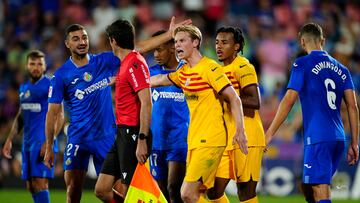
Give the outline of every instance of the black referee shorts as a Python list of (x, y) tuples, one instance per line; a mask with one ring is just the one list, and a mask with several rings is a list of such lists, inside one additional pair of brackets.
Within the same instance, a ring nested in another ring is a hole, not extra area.
[[(121, 179), (122, 183), (130, 185), (132, 178), (138, 162), (136, 156), (137, 141), (139, 132), (139, 126), (131, 126), (119, 125), (118, 127), (116, 140), (112, 147), (108, 153), (102, 168), (101, 173), (110, 175), (115, 176), (116, 179)], [(150, 135), (150, 139), (148, 139), (148, 154), (150, 154), (151, 148), (151, 132)]]

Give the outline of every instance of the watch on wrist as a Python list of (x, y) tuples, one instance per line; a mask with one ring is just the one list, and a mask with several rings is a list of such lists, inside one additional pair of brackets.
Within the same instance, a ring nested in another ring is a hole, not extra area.
[(147, 137), (144, 133), (140, 133), (138, 136), (139, 139), (142, 140), (147, 139)]

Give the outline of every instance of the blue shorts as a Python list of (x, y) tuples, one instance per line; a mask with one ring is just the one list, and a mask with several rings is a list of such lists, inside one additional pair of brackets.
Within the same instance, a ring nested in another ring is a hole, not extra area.
[(151, 173), (155, 180), (167, 180), (168, 174), (168, 163), (169, 161), (180, 162), (186, 163), (187, 148), (178, 148), (180, 149), (162, 150), (152, 150), (151, 154), (149, 158), (150, 162), (150, 169)]
[(326, 142), (309, 145), (306, 145), (304, 148), (303, 176), (303, 183), (308, 184), (330, 184), (333, 176), (338, 166), (344, 151), (345, 145), (344, 141), (335, 141), (331, 142)]
[(97, 175), (99, 175), (103, 163), (107, 154), (114, 142), (114, 137), (109, 137), (107, 138), (101, 139), (89, 142), (81, 143), (73, 143), (68, 141), (64, 153), (64, 170), (82, 170), (87, 171), (89, 162), (90, 154), (93, 158), (94, 165)]
[(25, 180), (29, 180), (34, 177), (41, 178), (53, 178), (54, 176), (54, 170), (55, 166), (50, 169), (44, 165), (43, 160), (45, 158), (40, 156), (40, 149), (42, 148), (33, 148), (32, 151), (28, 151), (22, 150), (22, 179)]

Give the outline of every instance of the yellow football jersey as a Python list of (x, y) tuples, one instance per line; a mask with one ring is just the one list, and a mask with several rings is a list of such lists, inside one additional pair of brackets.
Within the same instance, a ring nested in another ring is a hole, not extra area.
[(227, 142), (227, 136), (225, 124), (223, 116), (223, 108), (217, 93), (221, 92), (226, 87), (230, 85), (230, 82), (222, 70), (220, 65), (213, 60), (206, 57), (203, 57), (197, 65), (191, 67), (187, 64), (185, 64), (176, 71), (168, 74), (168, 78), (175, 84), (183, 89), (190, 113), (190, 123), (188, 131), (188, 150), (200, 147), (219, 146), (226, 146)]
[[(247, 86), (252, 85), (258, 85), (258, 81), (256, 73), (254, 68), (252, 64), (245, 58), (241, 56), (237, 56), (234, 61), (230, 64), (222, 67), (224, 72), (231, 82), (238, 95), (241, 93), (241, 89)], [(261, 119), (258, 110), (244, 108), (244, 119), (245, 131), (247, 135), (248, 146), (265, 146), (265, 137)], [(228, 103), (224, 103), (224, 108), (225, 110), (224, 115), (225, 121), (228, 131), (228, 145), (226, 150), (230, 150), (234, 148), (234, 147), (238, 148), (238, 145), (232, 145), (232, 140), (236, 130), (234, 121), (232, 117), (231, 111)]]

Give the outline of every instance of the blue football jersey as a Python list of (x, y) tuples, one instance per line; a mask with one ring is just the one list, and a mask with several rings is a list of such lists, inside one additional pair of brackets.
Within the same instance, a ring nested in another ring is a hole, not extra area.
[(48, 104), (47, 97), (49, 89), (50, 83), (50, 79), (44, 75), (43, 77), (33, 84), (29, 81), (21, 85), (19, 91), (20, 105), (21, 111), (23, 118), (24, 123), (23, 138), (23, 149), (26, 151), (31, 151), (40, 147), (44, 142), (46, 138), (45, 133), (45, 125), (46, 115), (48, 108)]
[[(179, 88), (173, 85), (171, 86), (166, 86), (162, 87), (152, 88), (152, 99), (153, 105), (152, 112), (151, 129), (153, 136), (153, 149), (162, 150), (178, 148), (187, 148), (187, 137), (189, 121), (189, 112), (183, 91)], [(160, 74), (167, 74), (173, 71), (171, 70), (167, 70), (163, 67), (159, 65), (156, 65), (150, 68), (150, 75), (153, 76)]]
[(336, 141), (345, 141), (344, 129), (340, 113), (341, 107), (341, 102), (344, 94), (344, 90), (349, 89), (355, 89), (348, 69), (324, 51), (312, 51), (309, 55), (298, 58), (292, 65), (292, 70), (288, 86), (288, 88), (295, 90), (299, 93), (302, 108), (304, 135), (304, 144), (308, 145), (321, 142)]
[(86, 142), (103, 138), (109, 136), (115, 136), (115, 119), (112, 106), (111, 88), (109, 85), (111, 77), (114, 76), (120, 65), (120, 60), (111, 52), (105, 52), (98, 55), (88, 54), (89, 59), (89, 63), (81, 67), (77, 67), (70, 58), (56, 72), (51, 80), (51, 84), (49, 92), (49, 103), (60, 103), (64, 100), (65, 108), (69, 111), (70, 121), (68, 132), (69, 142), (75, 143)]

